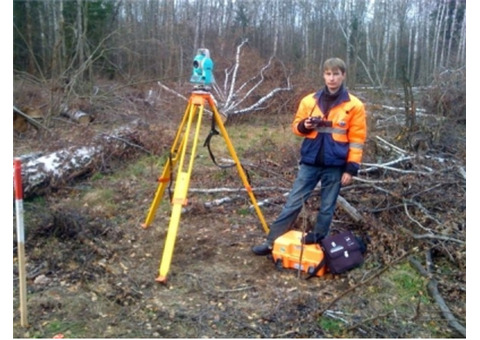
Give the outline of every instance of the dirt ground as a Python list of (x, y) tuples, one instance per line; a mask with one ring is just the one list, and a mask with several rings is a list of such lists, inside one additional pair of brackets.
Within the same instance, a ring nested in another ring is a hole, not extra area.
[[(332, 228), (339, 230), (347, 228), (370, 239), (364, 265), (345, 274), (307, 280), (295, 270), (277, 270), (270, 257), (256, 257), (249, 248), (263, 240), (264, 232), (246, 193), (190, 193), (187, 209), (182, 214), (171, 265), (166, 284), (156, 282), (170, 215), (168, 202), (164, 198), (151, 226), (146, 229), (141, 228), (155, 191), (164, 160), (158, 157), (170, 147), (177, 122), (167, 114), (161, 115), (150, 107), (127, 116), (97, 119), (87, 127), (79, 127), (63, 120), (52, 123), (55, 139), (33, 129), (14, 136), (14, 154), (18, 155), (39, 149), (54, 150), (63, 145), (81, 144), (87, 137), (108, 129), (114, 118), (117, 125), (140, 118), (151, 123), (138, 133), (145, 139), (144, 147), (155, 150), (153, 157), (136, 148), (129, 149), (129, 155), (105, 163), (93, 174), (70, 182), (66, 186), (47, 195), (25, 201), (28, 302), (28, 328), (20, 327), (16, 233), (14, 217), (13, 248), (13, 337), (18, 338), (50, 338), (58, 335), (67, 338), (307, 338), (312, 337), (403, 338), (457, 337), (426, 290), (427, 281), (408, 265), (407, 255), (417, 255), (416, 243), (387, 223), (395, 220), (395, 215), (378, 219), (376, 225), (355, 223), (343, 210), (337, 209)], [(289, 188), (297, 159), (297, 149), (270, 144), (266, 137), (261, 148), (242, 149), (239, 153), (256, 167), (247, 167), (256, 186)], [(202, 147), (190, 188), (242, 187), (235, 169), (220, 169), (209, 163), (207, 150)], [(454, 265), (446, 265), (448, 283), (439, 287), (455, 316), (464, 324), (466, 315), (466, 268), (451, 269)], [(258, 201), (269, 198), (272, 203), (261, 208), (268, 222), (273, 221), (285, 200), (282, 189), (255, 193)], [(362, 208), (362, 201), (372, 205), (369, 194), (360, 188), (343, 194), (367, 217), (368, 207)], [(301, 219), (296, 228), (308, 225), (318, 205), (318, 197), (312, 197), (307, 204), (305, 219)], [(289, 116), (261, 121), (269, 129), (288, 124)], [(227, 195), (233, 196), (232, 202), (209, 208), (204, 203)], [(230, 124), (229, 128), (236, 129), (235, 124), (248, 125), (249, 121)], [(137, 170), (132, 168), (137, 161), (144, 165)], [(366, 160), (374, 162), (371, 149)]]

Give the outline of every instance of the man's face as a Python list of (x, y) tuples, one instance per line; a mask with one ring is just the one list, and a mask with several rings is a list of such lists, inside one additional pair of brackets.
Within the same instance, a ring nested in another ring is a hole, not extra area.
[(325, 69), (323, 75), (325, 83), (325, 84), (330, 92), (330, 93), (334, 93), (338, 91), (338, 90), (341, 86), (345, 78), (345, 74), (340, 71), (342, 70), (338, 69)]

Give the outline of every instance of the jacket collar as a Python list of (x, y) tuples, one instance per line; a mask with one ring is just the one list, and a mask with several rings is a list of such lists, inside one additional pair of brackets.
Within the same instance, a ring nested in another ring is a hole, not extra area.
[(335, 97), (331, 106), (330, 105), (331, 108), (336, 106), (344, 102), (350, 101), (349, 93), (348, 92), (344, 85), (342, 84), (341, 88), (333, 96), (329, 93), (327, 88), (326, 86), (322, 89), (315, 93), (314, 97), (321, 110), (325, 113), (326, 111), (324, 105), (326, 97), (329, 96)]

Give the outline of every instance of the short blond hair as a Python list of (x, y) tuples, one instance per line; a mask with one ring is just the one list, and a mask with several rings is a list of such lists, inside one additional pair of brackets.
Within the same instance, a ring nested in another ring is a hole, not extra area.
[(334, 57), (336, 58), (331, 58), (326, 60), (323, 65), (323, 71), (330, 70), (334, 70), (339, 69), (344, 75), (345, 73), (347, 68), (345, 63), (342, 59), (338, 58)]

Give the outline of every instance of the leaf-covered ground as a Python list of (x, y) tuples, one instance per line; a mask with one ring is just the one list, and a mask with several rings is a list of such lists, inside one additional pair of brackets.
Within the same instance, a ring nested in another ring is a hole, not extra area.
[[(170, 270), (165, 285), (156, 281), (170, 216), (168, 197), (164, 197), (151, 226), (146, 229), (141, 228), (152, 200), (163, 165), (183, 109), (166, 101), (149, 108), (126, 100), (117, 106), (95, 107), (102, 114), (89, 126), (79, 126), (64, 120), (53, 120), (49, 123), (55, 137), (32, 128), (14, 136), (14, 155), (40, 150), (54, 150), (67, 145), (80, 144), (91, 136), (137, 119), (144, 121), (138, 128), (138, 139), (122, 157), (108, 158), (89, 176), (74, 179), (50, 194), (25, 200), (28, 307), (29, 328), (20, 327), (16, 232), (13, 218), (13, 336), (24, 338), (50, 338), (57, 335), (72, 338), (167, 338), (214, 337), (229, 338), (272, 337), (420, 338), (460, 336), (447, 321), (427, 289), (428, 280), (411, 265), (409, 259), (413, 258), (424, 265), (427, 251), (434, 259), (433, 275), (439, 283), (439, 291), (456, 319), (464, 326), (466, 317), (465, 182), (454, 170), (465, 165), (465, 151), (461, 136), (452, 149), (436, 147), (415, 152), (405, 144), (400, 145), (412, 159), (395, 165), (402, 173), (380, 168), (361, 176), (373, 182), (356, 182), (340, 194), (364, 216), (365, 222), (356, 224), (341, 208), (337, 208), (332, 230), (350, 229), (370, 239), (364, 265), (346, 274), (305, 280), (305, 275), (292, 270), (278, 271), (269, 257), (255, 257), (249, 248), (263, 240), (264, 232), (245, 191), (206, 193), (204, 189), (215, 188), (242, 189), (242, 184), (235, 169), (220, 169), (211, 162), (207, 150), (200, 145), (190, 186), (189, 200), (181, 219)], [(269, 198), (270, 204), (261, 207), (267, 222), (272, 222), (280, 210), (295, 174), (299, 140), (290, 136), (290, 114), (271, 114), (265, 118), (228, 119), (227, 129), (254, 187), (271, 188), (255, 192), (258, 202)], [(364, 162), (370, 164), (383, 163), (398, 156), (384, 148), (375, 135), (394, 143), (397, 133), (382, 125), (403, 116), (371, 103), (379, 100), (363, 93), (369, 113), (370, 132)], [(315, 215), (319, 197), (315, 194), (308, 202), (295, 228), (309, 228)], [(222, 137), (215, 137), (213, 142), (218, 158), (222, 158)], [(204, 204), (228, 196), (231, 202), (208, 208)], [(385, 105), (403, 106), (392, 97), (385, 99)], [(203, 128), (201, 144), (210, 127), (207, 120)], [(429, 177), (417, 173), (433, 170)], [(463, 134), (465, 125), (456, 126)], [(436, 237), (414, 237), (429, 234)]]

